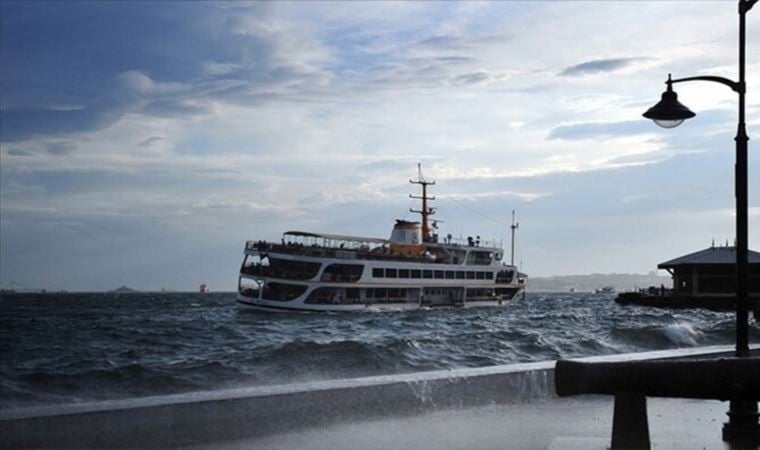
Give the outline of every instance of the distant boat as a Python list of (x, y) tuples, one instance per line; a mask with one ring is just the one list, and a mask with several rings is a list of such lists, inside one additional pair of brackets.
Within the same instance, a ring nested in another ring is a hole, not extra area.
[(204, 283), (200, 285), (199, 292), (202, 294), (206, 294), (210, 292), (208, 286)]
[(610, 286), (606, 286), (606, 287), (599, 288), (595, 290), (595, 293), (600, 294), (598, 293), (607, 294), (613, 294), (616, 292), (614, 287)]

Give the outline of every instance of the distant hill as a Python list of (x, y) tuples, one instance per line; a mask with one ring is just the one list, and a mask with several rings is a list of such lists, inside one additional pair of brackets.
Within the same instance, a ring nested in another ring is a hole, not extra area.
[(125, 286), (121, 286), (121, 287), (109, 291), (109, 292), (118, 293), (134, 293), (139, 292), (139, 291), (129, 288)]
[(573, 289), (580, 292), (591, 291), (608, 286), (614, 287), (619, 292), (652, 286), (664, 285), (671, 288), (672, 282), (670, 276), (660, 276), (653, 271), (647, 274), (603, 274), (577, 275), (542, 277), (531, 277), (528, 281), (528, 291), (567, 292)]

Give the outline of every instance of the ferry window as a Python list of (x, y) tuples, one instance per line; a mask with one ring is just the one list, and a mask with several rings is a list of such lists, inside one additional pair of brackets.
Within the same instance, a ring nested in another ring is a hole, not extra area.
[(240, 277), (239, 280), (239, 293), (242, 295), (253, 298), (258, 298), (260, 286), (259, 283), (254, 280), (246, 278)]
[(388, 289), (388, 297), (391, 298), (398, 298), (399, 296), (399, 289), (395, 289), (391, 288), (393, 289)]
[(374, 268), (373, 271), (373, 277), (378, 278), (383, 278), (384, 276), (384, 270), (381, 268)]
[(499, 271), (496, 276), (496, 283), (499, 283), (508, 284), (512, 282), (514, 276), (514, 272), (510, 270), (507, 270), (503, 271)]
[(437, 271), (434, 271), (434, 278), (439, 279), (443, 279), (444, 277), (444, 271), (439, 270), (435, 270)]
[(370, 288), (366, 288), (368, 289), (365, 289), (365, 298), (369, 299), (373, 298), (374, 289)]
[(399, 269), (398, 274), (399, 274), (399, 278), (410, 278), (410, 273), (409, 269)]
[(384, 288), (379, 288), (375, 290), (375, 298), (385, 298), (387, 295), (387, 290)]
[(308, 286), (292, 285), (280, 283), (269, 282), (264, 285), (262, 296), (265, 300), (284, 301), (292, 300), (303, 294), (306, 290)]
[(445, 278), (448, 279), (454, 279), (455, 277), (455, 271), (446, 271), (445, 274)]
[(350, 299), (354, 299), (359, 298), (359, 289), (355, 288), (348, 288), (350, 289), (346, 289), (346, 298)]
[(393, 269), (387, 268), (385, 270), (385, 277), (388, 278), (397, 278), (397, 269)]
[(486, 279), (491, 280), (493, 279), (493, 272), (485, 272), (485, 275)]
[(467, 264), (486, 265), (491, 263), (492, 253), (488, 252), (478, 251), (471, 251), (467, 257)]
[(417, 279), (421, 278), (421, 270), (413, 270), (415, 269), (411, 270), (411, 278), (417, 278)]
[(465, 272), (463, 271), (457, 271), (456, 274), (456, 279), (465, 279)]
[(477, 272), (476, 277), (477, 279), (481, 280), (485, 279), (485, 273), (483, 272)]
[(277, 278), (299, 280), (305, 280), (310, 279), (316, 276), (320, 268), (320, 263), (284, 260), (269, 257), (269, 267), (261, 266), (260, 270), (266, 275)]
[(460, 264), (465, 259), (466, 251), (462, 250), (452, 250), (451, 252), (452, 256), (452, 260), (453, 264)]
[(321, 279), (322, 281), (333, 282), (353, 282), (357, 281), (361, 278), (364, 266), (356, 264), (330, 264), (324, 269)]
[(423, 270), (423, 278), (428, 279), (434, 278), (433, 277), (433, 271), (431, 270)]
[(469, 279), (475, 279), (475, 272), (471, 271), (467, 271), (469, 272), (466, 272), (466, 278)]

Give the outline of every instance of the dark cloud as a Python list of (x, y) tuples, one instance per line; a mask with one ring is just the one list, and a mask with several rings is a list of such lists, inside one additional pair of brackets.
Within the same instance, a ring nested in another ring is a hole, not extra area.
[(67, 155), (73, 152), (77, 149), (76, 143), (68, 141), (58, 141), (46, 143), (42, 146), (44, 151), (49, 154), (59, 156)]
[(562, 76), (578, 76), (615, 71), (649, 59), (650, 58), (632, 57), (630, 58), (619, 58), (601, 59), (589, 61), (565, 68), (560, 74)]
[(27, 107), (3, 109), (0, 113), (0, 120), (2, 120), (2, 127), (0, 131), (0, 140), (7, 142), (22, 141), (28, 139), (63, 135), (85, 131), (92, 131), (104, 128), (114, 123), (125, 113), (133, 108), (133, 104), (128, 100), (105, 99), (83, 107), (73, 108), (62, 108)]
[(492, 75), (488, 73), (480, 71), (482, 72), (477, 72), (465, 74), (457, 76), (453, 79), (454, 83), (459, 84), (478, 84), (492, 80)]
[(478, 36), (433, 36), (414, 43), (413, 47), (425, 50), (439, 51), (454, 50), (465, 50), (473, 46), (490, 45), (503, 45), (506, 41), (510, 40), (514, 37), (509, 34), (501, 33), (503, 34), (497, 34)]
[(34, 156), (42, 154), (47, 154), (57, 156), (67, 155), (73, 152), (77, 149), (77, 143), (70, 141), (43, 141), (30, 144), (22, 144), (18, 146), (12, 146), (6, 154), (14, 156)]
[(282, 41), (276, 33), (247, 22), (245, 18), (256, 16), (258, 23), (264, 22), (270, 6), (266, 4), (228, 4), (212, 2), (159, 2), (148, 8), (138, 2), (4, 2), (0, 3), (0, 61), (3, 67), (0, 95), (3, 99), (1, 141), (10, 142), (98, 130), (110, 126), (127, 113), (140, 113), (163, 117), (172, 117), (205, 114), (211, 101), (254, 104), (276, 96), (298, 94), (326, 83), (321, 69), (308, 62), (281, 58), (278, 48)]
[(8, 156), (9, 155), (14, 156), (35, 156), (35, 153), (27, 150), (16, 148), (12, 148), (7, 151)]
[(147, 148), (151, 146), (156, 143), (160, 142), (165, 139), (164, 138), (160, 136), (152, 136), (139, 143), (138, 146), (145, 148)]

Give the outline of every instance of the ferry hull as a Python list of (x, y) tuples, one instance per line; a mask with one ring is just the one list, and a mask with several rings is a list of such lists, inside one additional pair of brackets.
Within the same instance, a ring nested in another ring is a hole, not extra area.
[(236, 303), (240, 311), (279, 313), (314, 313), (337, 312), (354, 312), (363, 311), (367, 312), (388, 311), (404, 311), (422, 309), (447, 308), (499, 307), (507, 306), (514, 297), (523, 290), (516, 288), (511, 297), (498, 300), (474, 300), (469, 302), (453, 304), (424, 304), (407, 302), (403, 303), (382, 303), (360, 304), (326, 305), (314, 305), (306, 304), (297, 300), (286, 302), (277, 302), (255, 299), (238, 294)]

